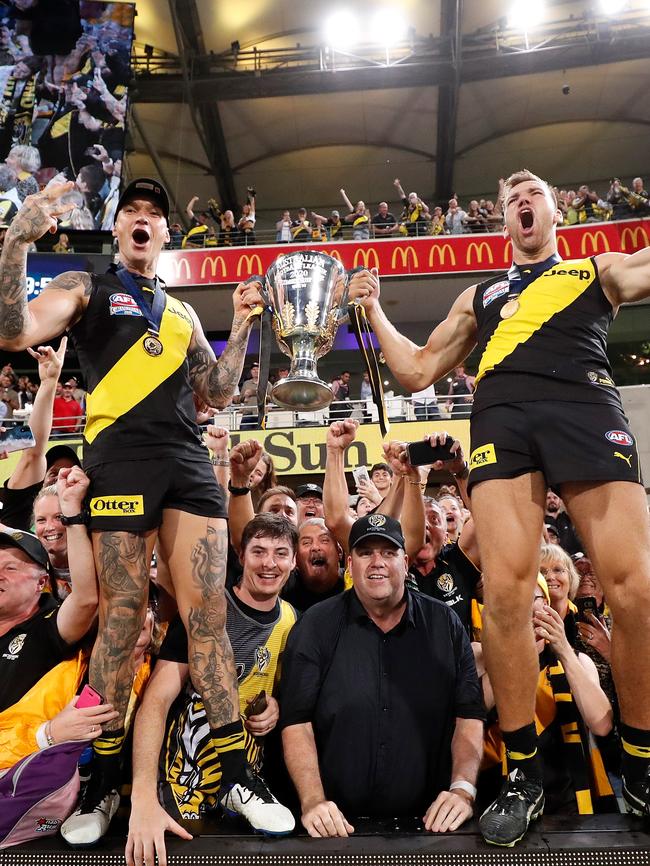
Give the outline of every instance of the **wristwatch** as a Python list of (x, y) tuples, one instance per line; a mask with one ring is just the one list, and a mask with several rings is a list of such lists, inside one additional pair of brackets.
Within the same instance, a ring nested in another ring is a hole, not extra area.
[(70, 516), (61, 515), (60, 519), (62, 524), (65, 526), (80, 525), (89, 525), (90, 514), (88, 509), (84, 509), (76, 515)]
[(251, 492), (249, 487), (234, 487), (230, 481), (228, 483), (228, 489), (230, 493), (234, 496), (242, 496), (247, 494)]

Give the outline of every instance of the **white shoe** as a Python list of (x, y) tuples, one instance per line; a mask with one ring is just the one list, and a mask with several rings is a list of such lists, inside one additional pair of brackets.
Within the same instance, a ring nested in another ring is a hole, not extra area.
[(263, 779), (247, 769), (245, 777), (232, 785), (220, 798), (220, 804), (225, 812), (230, 815), (239, 815), (246, 819), (255, 831), (267, 835), (287, 835), (295, 829), (295, 821), (293, 815), (285, 806), (281, 805), (268, 789)]
[(120, 802), (120, 794), (115, 790), (111, 790), (98, 802), (89, 801), (84, 804), (84, 797), (79, 807), (62, 825), (60, 831), (64, 839), (69, 845), (83, 847), (92, 845), (99, 841), (106, 833), (111, 821), (118, 809)]

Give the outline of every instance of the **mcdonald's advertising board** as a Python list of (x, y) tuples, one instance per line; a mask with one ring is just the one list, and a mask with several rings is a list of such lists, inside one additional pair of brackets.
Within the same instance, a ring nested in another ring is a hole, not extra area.
[[(161, 257), (159, 273), (169, 287), (220, 284), (235, 284), (253, 275), (263, 275), (279, 255), (314, 247), (336, 258), (348, 269), (360, 267), (377, 268), (383, 276), (389, 277), (500, 271), (508, 268), (511, 262), (512, 244), (499, 233), (373, 240), (362, 242), (347, 241), (309, 245), (305, 244), (259, 245), (252, 247), (236, 247), (165, 251)], [(612, 251), (631, 253), (650, 245), (650, 219), (598, 223), (567, 227), (558, 230), (558, 251), (564, 259), (576, 259)]]
[[(257, 439), (272, 457), (279, 476), (321, 474), (325, 472), (327, 425), (313, 427), (291, 428), (275, 428), (264, 430), (231, 431), (230, 436), (231, 447), (243, 440)], [(465, 454), (469, 454), (469, 420), (446, 420), (435, 422), (405, 422), (392, 424), (386, 440), (419, 441), (426, 434), (443, 428), (461, 441)], [(369, 466), (383, 459), (381, 432), (377, 424), (360, 424), (356, 439), (346, 453), (346, 470), (363, 465)], [(6, 460), (0, 461), (0, 485), (12, 474), (20, 456), (20, 452), (12, 452)], [(73, 448), (82, 456), (82, 443), (80, 439), (52, 440), (47, 447), (63, 442)]]

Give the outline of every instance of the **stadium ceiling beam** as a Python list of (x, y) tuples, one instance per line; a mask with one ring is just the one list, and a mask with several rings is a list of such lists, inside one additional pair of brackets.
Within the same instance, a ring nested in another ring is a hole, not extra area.
[(170, 8), (175, 29), (178, 48), (183, 63), (182, 90), (182, 98), (178, 100), (163, 99), (158, 101), (184, 101), (187, 96), (195, 125), (216, 181), (222, 209), (235, 209), (237, 205), (237, 195), (224, 132), (217, 101), (217, 96), (213, 93), (207, 98), (199, 98), (194, 86), (195, 79), (210, 73), (205, 60), (206, 53), (196, 0), (169, 0)]
[(453, 72), (453, 80), (438, 87), (438, 101), (436, 147), (436, 169), (435, 200), (441, 201), (450, 197), (453, 191), (454, 159), (455, 154), (458, 105), (459, 100), (462, 46), (461, 24), (462, 16), (462, 0), (441, 0), (440, 31), (442, 37), (447, 41), (449, 53), (449, 64)]
[[(315, 69), (277, 69), (259, 72), (217, 72), (203, 75), (195, 74), (188, 86), (195, 104), (229, 100), (323, 94), (346, 92), (449, 85), (454, 82), (456, 73), (451, 61), (424, 57), (411, 62), (385, 67), (372, 66), (332, 72)], [(596, 66), (631, 60), (650, 58), (650, 39), (639, 36), (620, 36), (611, 41), (583, 41), (559, 47), (550, 46), (531, 51), (462, 52), (460, 84), (583, 67)], [(173, 73), (137, 74), (135, 102), (171, 103), (182, 102), (187, 99), (185, 82), (182, 75)]]

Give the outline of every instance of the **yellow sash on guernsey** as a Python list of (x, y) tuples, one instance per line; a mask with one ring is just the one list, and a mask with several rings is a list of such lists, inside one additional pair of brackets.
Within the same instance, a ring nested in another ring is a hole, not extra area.
[(159, 334), (163, 347), (162, 354), (154, 357), (145, 352), (142, 345), (145, 334), (141, 335), (107, 373), (87, 397), (87, 421), (84, 434), (87, 442), (92, 443), (100, 433), (132, 409), (174, 373), (185, 361), (193, 330), (191, 317), (181, 302), (174, 298), (167, 296)]
[(477, 385), (486, 373), (493, 370), (519, 346), (523, 344), (546, 323), (577, 300), (591, 285), (596, 276), (595, 268), (591, 258), (577, 261), (562, 262), (549, 268), (576, 269), (589, 272), (589, 278), (585, 280), (568, 275), (556, 275), (551, 278), (541, 275), (524, 290), (519, 297), (519, 308), (513, 316), (500, 322), (491, 337), (481, 358), (475, 382)]

